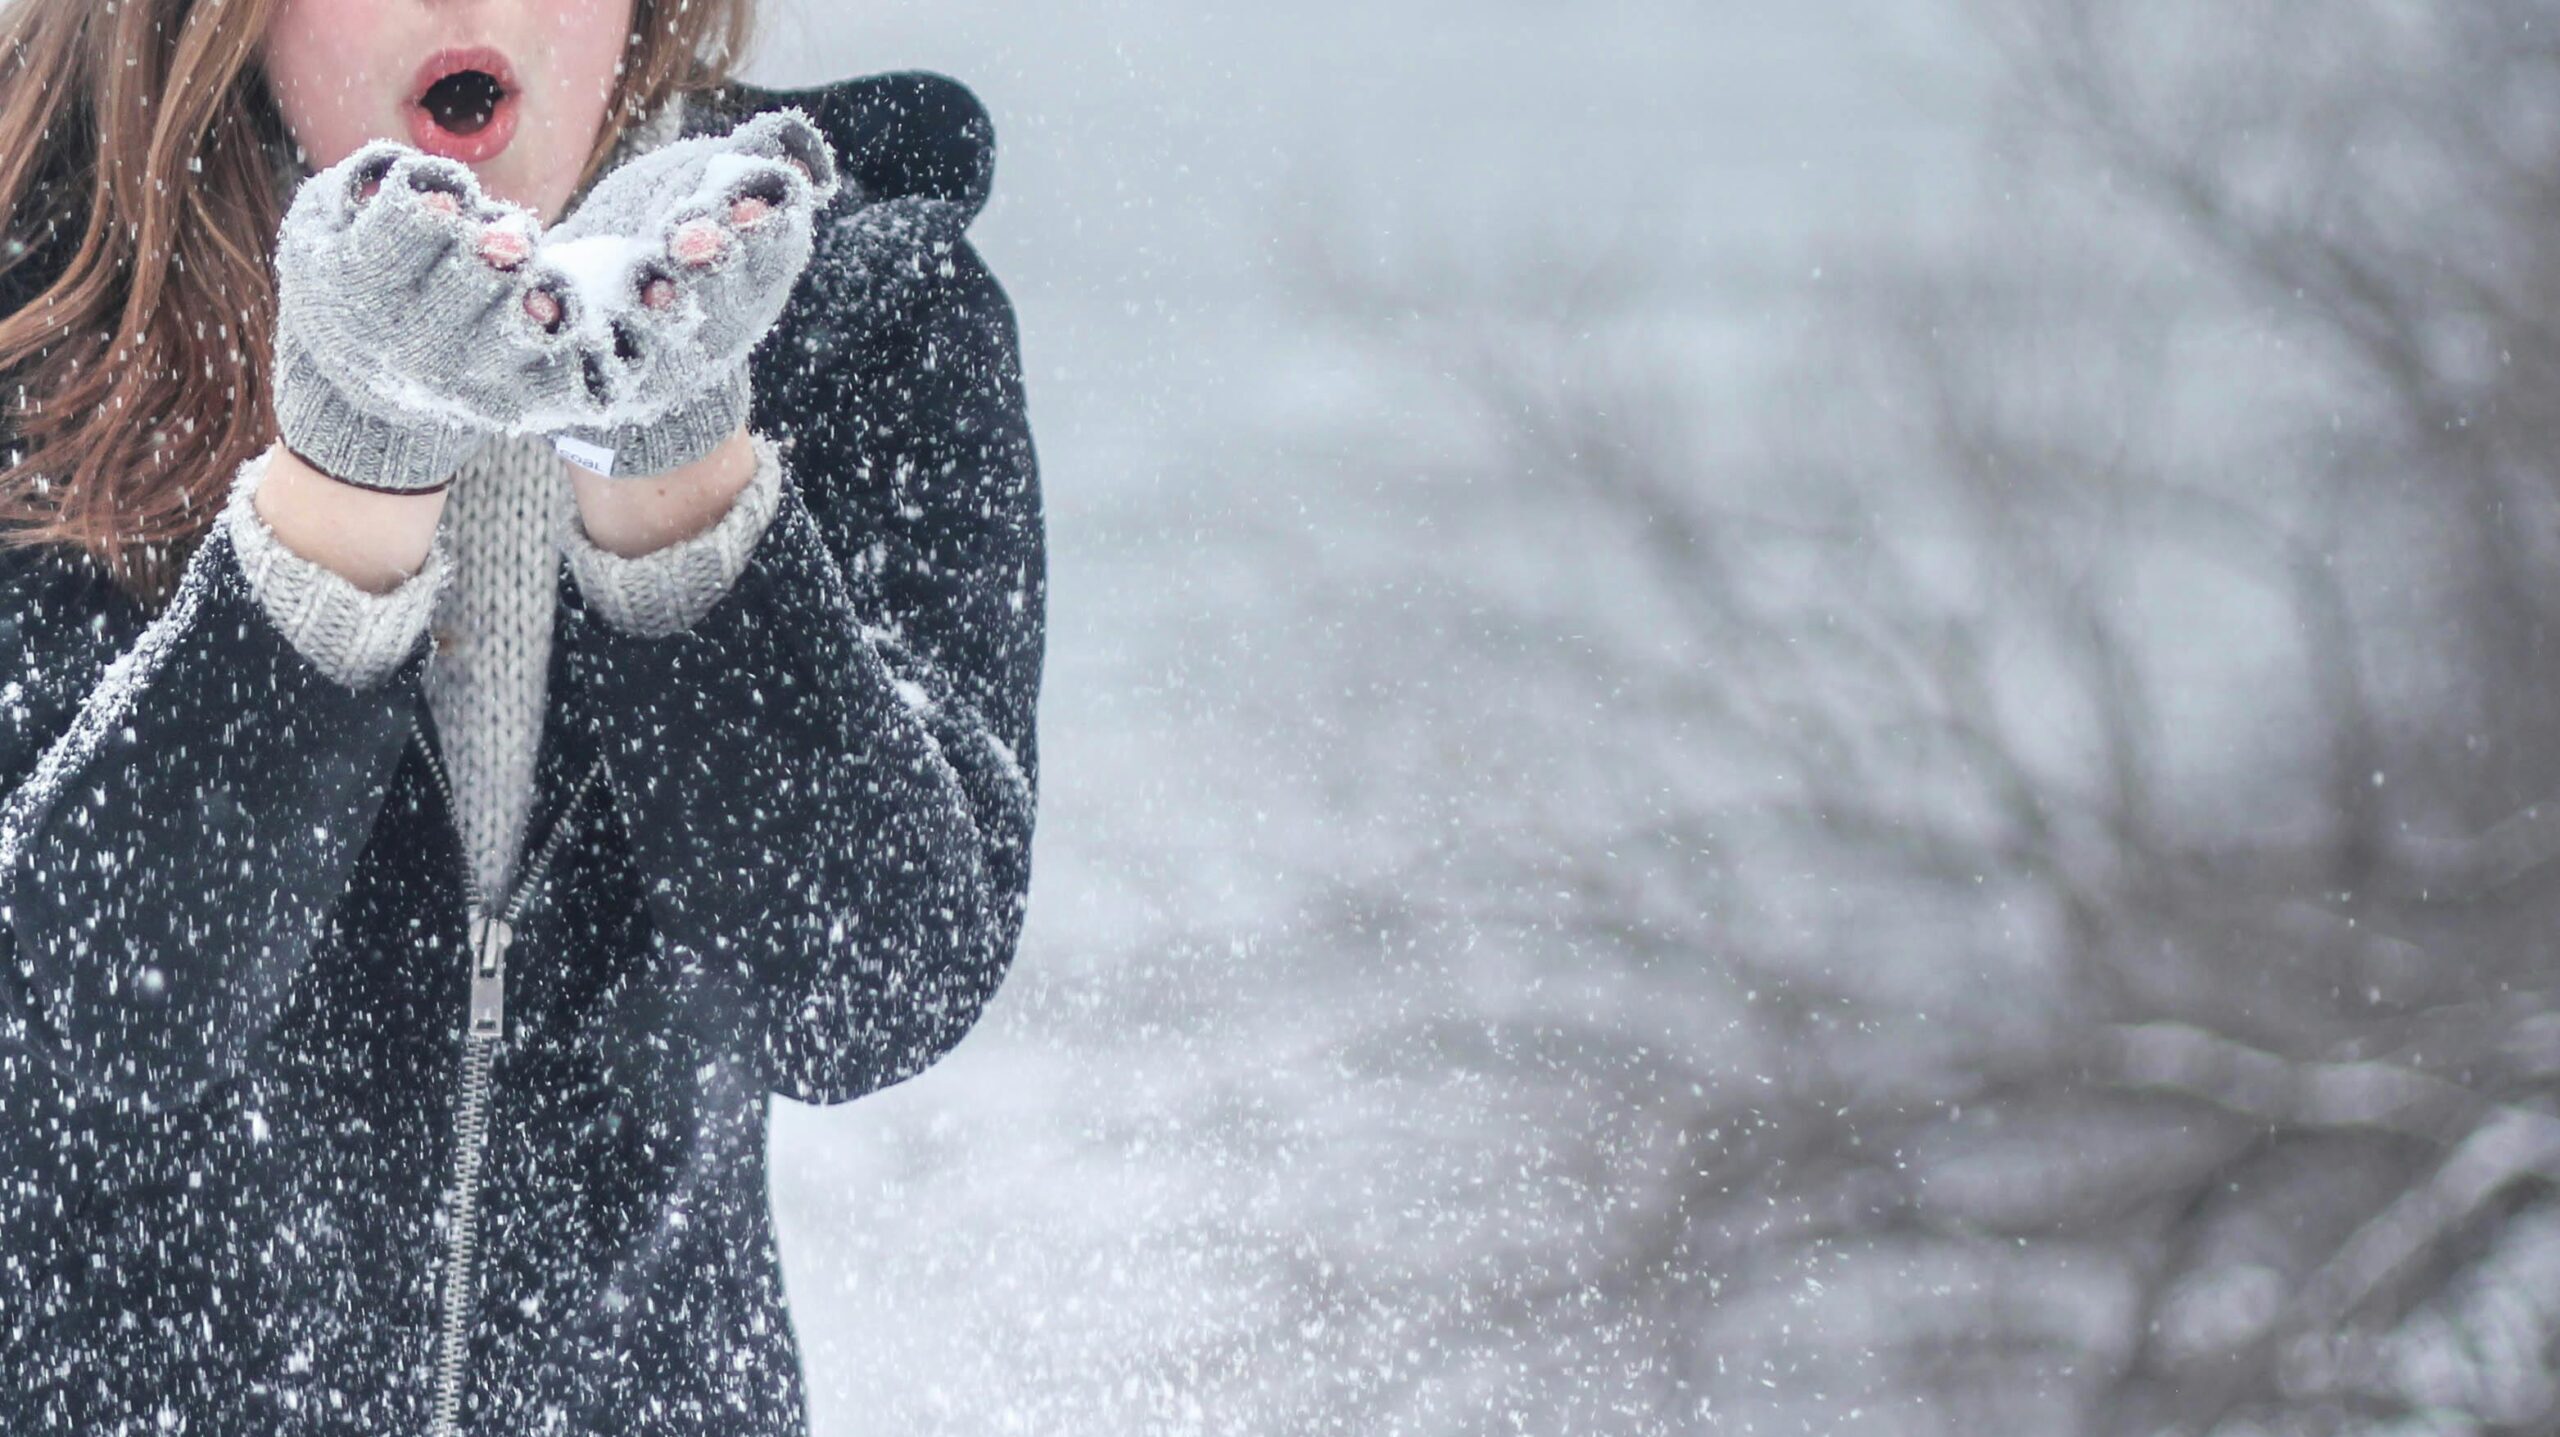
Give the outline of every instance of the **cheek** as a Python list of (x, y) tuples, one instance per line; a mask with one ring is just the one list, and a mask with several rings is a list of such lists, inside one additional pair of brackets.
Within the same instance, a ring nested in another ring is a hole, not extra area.
[(630, 31), (635, 0), (520, 0), (517, 22), (507, 28), (524, 59), (528, 85), (526, 108), (517, 138), (495, 172), (484, 173), (503, 197), (535, 210), (547, 224), (556, 220), (606, 123), (608, 103)]
[(285, 0), (275, 15), (261, 47), (261, 61), (277, 105), (316, 170), (336, 162), (372, 136), (380, 121), (372, 112), (378, 87), (367, 76), (364, 38), (379, 30), (370, 0)]
[(601, 122), (631, 27), (635, 0), (549, 0), (532, 8), (540, 17), (538, 43), (545, 51), (544, 62), (555, 83), (561, 103), (567, 110)]

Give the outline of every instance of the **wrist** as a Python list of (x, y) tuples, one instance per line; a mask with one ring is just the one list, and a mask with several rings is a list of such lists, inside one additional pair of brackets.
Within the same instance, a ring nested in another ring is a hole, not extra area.
[(280, 441), (271, 447), (251, 501), (255, 512), (286, 548), (335, 572), (366, 592), (385, 594), (421, 570), (429, 554), (446, 500), (445, 490), (391, 493), (351, 485), (314, 466)]
[(730, 511), (756, 474), (756, 454), (748, 431), (741, 424), (697, 460), (667, 471), (639, 478), (606, 477), (571, 461), (563, 464), (576, 498), (580, 526), (589, 541), (617, 557), (635, 557), (684, 541), (708, 530)]

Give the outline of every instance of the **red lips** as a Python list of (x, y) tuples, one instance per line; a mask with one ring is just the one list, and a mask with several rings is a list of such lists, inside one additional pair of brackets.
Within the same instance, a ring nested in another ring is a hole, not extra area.
[(490, 46), (452, 47), (435, 52), (419, 67), (403, 106), (416, 148), (472, 165), (502, 153), (511, 140), (518, 119), (517, 82), (506, 56)]

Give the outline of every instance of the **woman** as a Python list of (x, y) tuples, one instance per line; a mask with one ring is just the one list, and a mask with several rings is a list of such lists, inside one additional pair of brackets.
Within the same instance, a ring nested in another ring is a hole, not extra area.
[(807, 1422), (764, 1186), (765, 1095), (839, 1103), (915, 1075), (963, 1037), (1011, 964), (1027, 896), (1045, 595), (1043, 527), (1010, 306), (961, 233), (986, 196), (992, 146), (983, 111), (951, 81), (906, 74), (775, 93), (725, 75), (747, 29), (744, 1), (14, 0), (0, 16), (0, 212), (13, 216), (0, 284), (13, 439), (0, 480), (0, 975), (0, 1413), (12, 1433), (802, 1433)]

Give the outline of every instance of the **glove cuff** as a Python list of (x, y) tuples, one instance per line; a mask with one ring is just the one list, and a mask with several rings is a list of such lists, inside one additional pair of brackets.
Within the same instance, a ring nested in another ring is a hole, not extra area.
[(293, 452), (324, 472), (373, 489), (425, 492), (441, 486), (484, 444), (488, 432), (470, 425), (423, 416), (383, 417), (357, 407), (333, 384), (313, 357), (290, 337), (278, 335), (278, 370), (274, 385), (274, 401), (280, 436)]
[(612, 454), (612, 477), (643, 477), (659, 474), (701, 459), (745, 424), (751, 408), (752, 390), (748, 367), (742, 361), (701, 393), (682, 402), (654, 420), (625, 426), (571, 426), (561, 432)]

